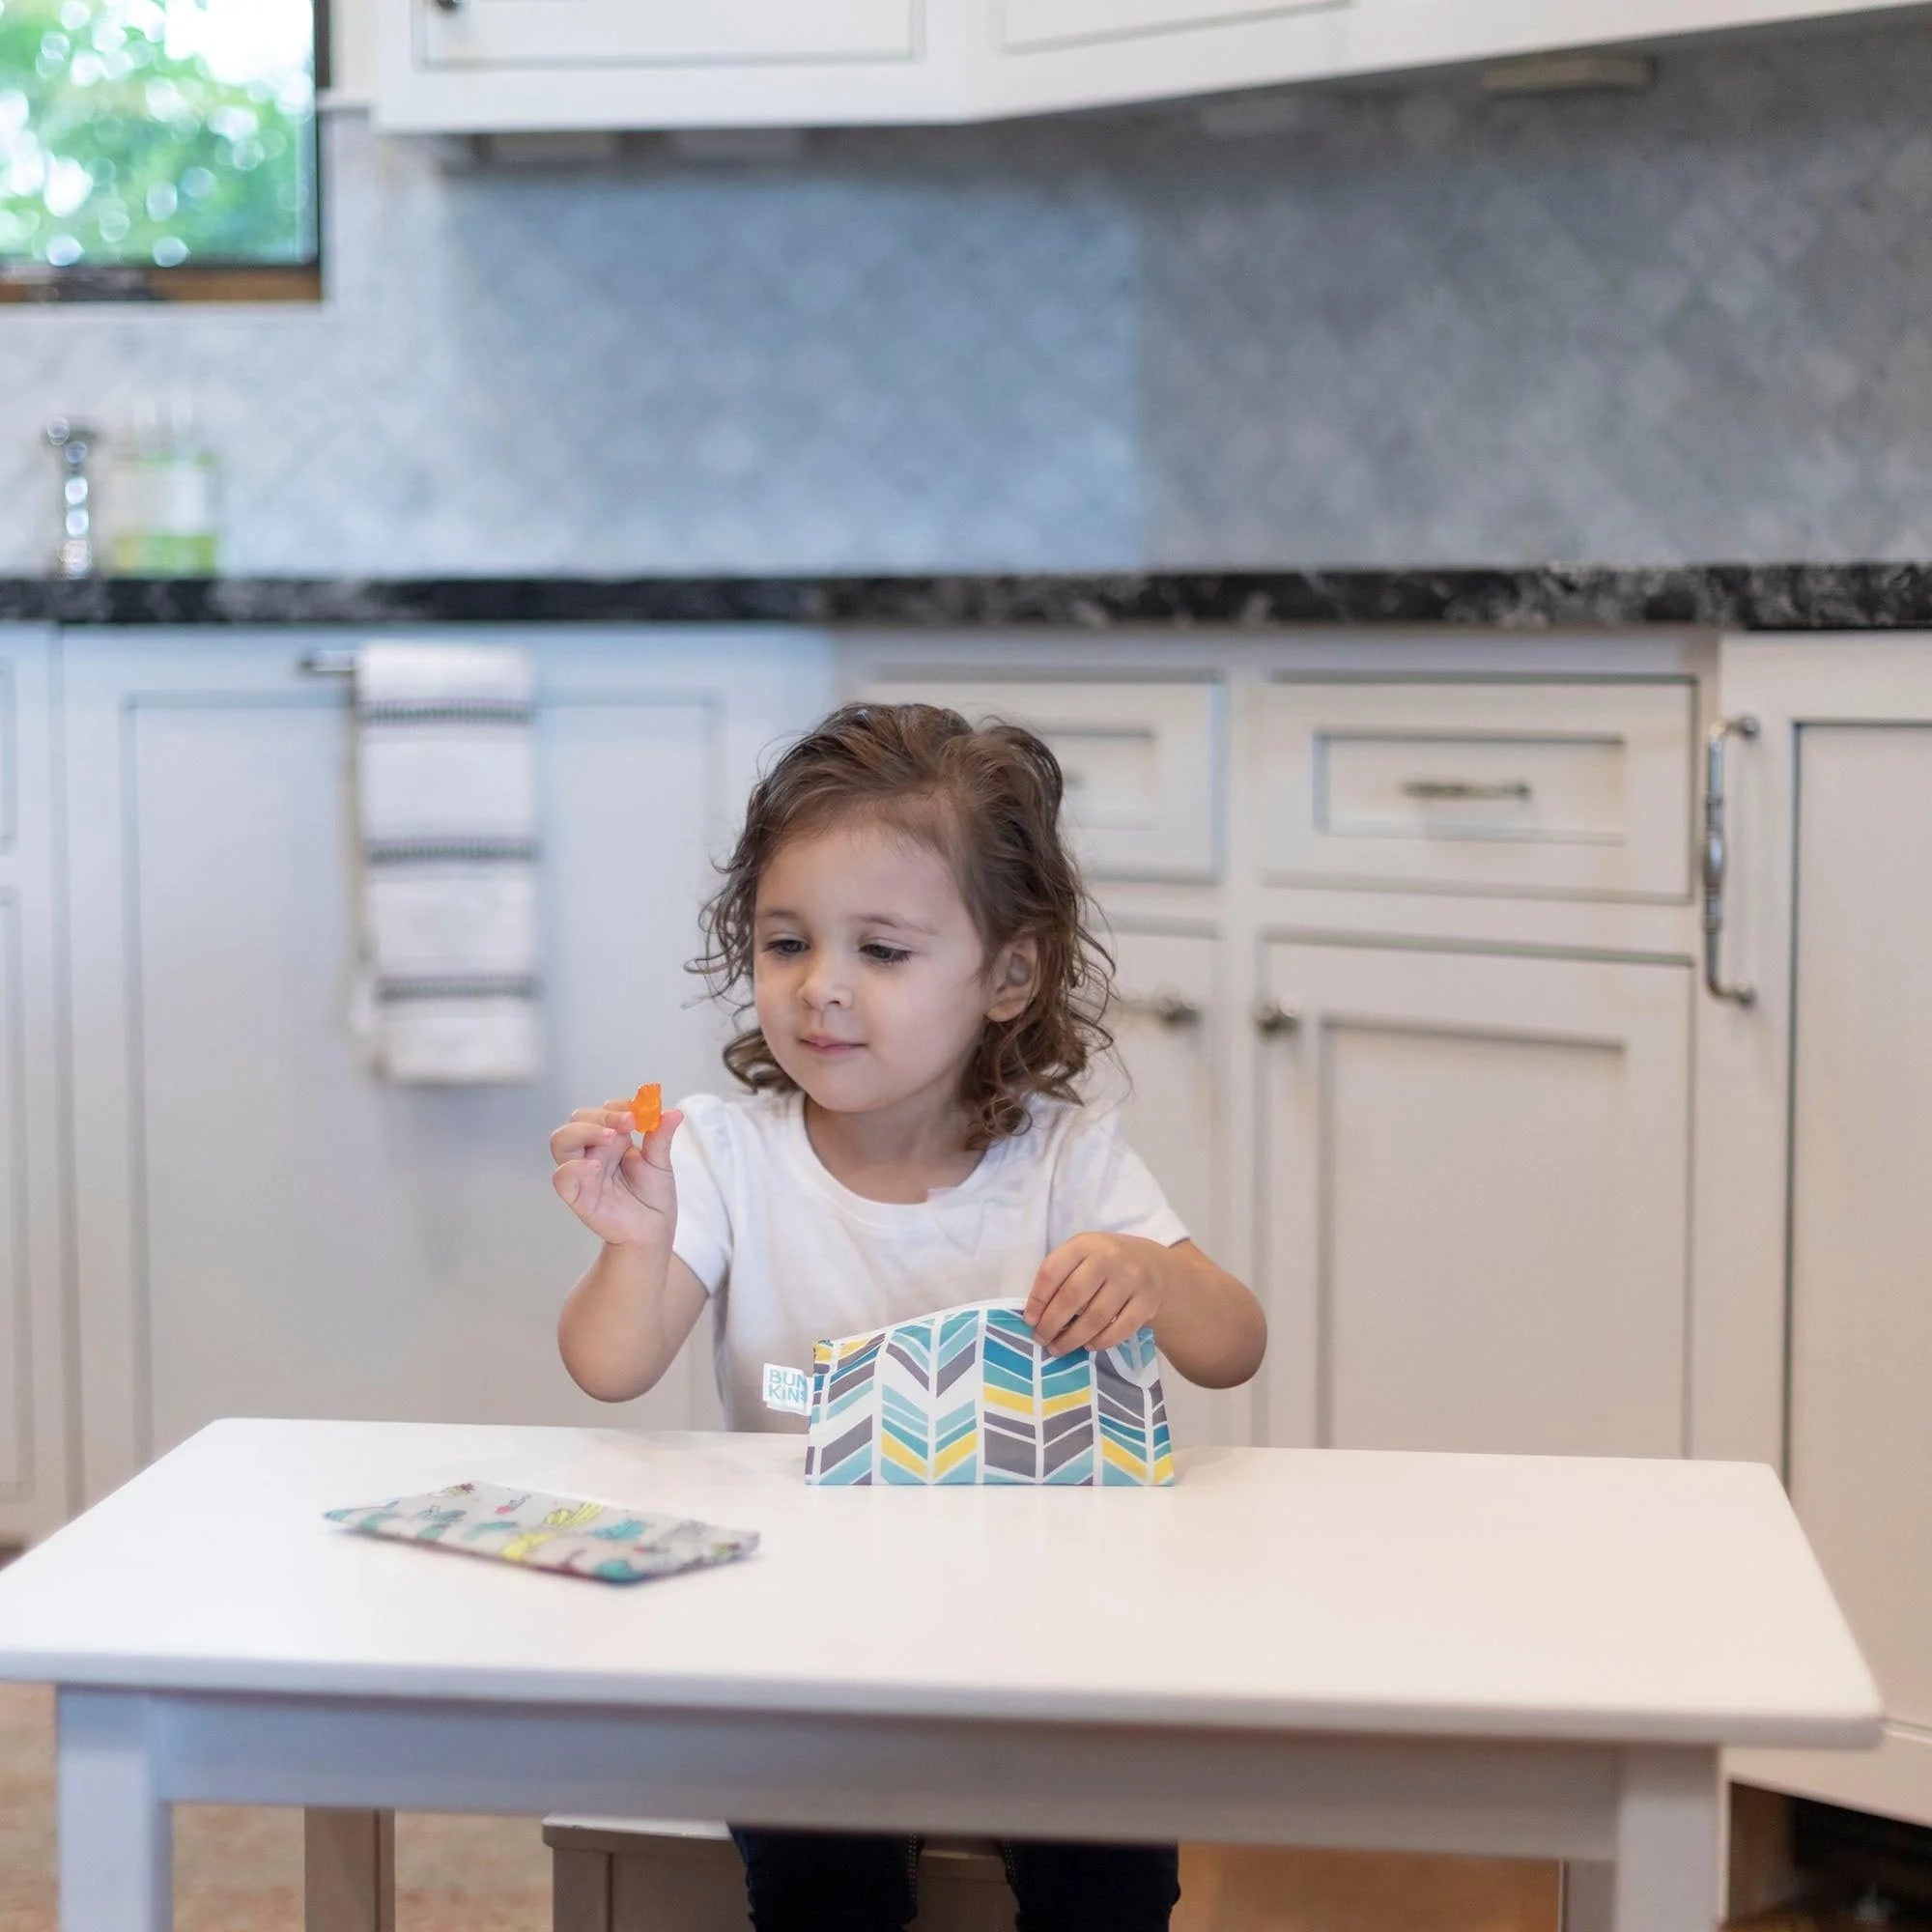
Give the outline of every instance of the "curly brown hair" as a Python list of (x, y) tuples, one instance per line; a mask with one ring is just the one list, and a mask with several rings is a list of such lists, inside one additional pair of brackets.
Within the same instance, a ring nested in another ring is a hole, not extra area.
[[(700, 914), (706, 951), (688, 964), (741, 1019), (752, 1007), (756, 895), (760, 879), (781, 843), (857, 815), (925, 844), (951, 864), (989, 962), (1011, 941), (1030, 938), (1037, 952), (1037, 986), (1025, 1009), (1008, 1021), (989, 1020), (961, 1080), (972, 1151), (1027, 1131), (1031, 1095), (1075, 1100), (1080, 1074), (1114, 1043), (1102, 1018), (1111, 991), (1114, 957), (1095, 932), (1096, 915), (1061, 831), (1064, 778), (1057, 757), (1037, 736), (1018, 725), (988, 718), (976, 726), (955, 711), (924, 703), (852, 703), (838, 709), (787, 749), (754, 785), (735, 850), (716, 867), (724, 881)], [(723, 1055), (728, 1071), (753, 1092), (794, 1090), (755, 1023), (737, 1034)]]

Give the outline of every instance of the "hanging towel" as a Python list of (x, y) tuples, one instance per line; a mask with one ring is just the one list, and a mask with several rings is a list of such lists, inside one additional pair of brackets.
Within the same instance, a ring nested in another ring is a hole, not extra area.
[(399, 1083), (475, 1084), (532, 1081), (539, 1071), (535, 899), (536, 854), (531, 668), (526, 652), (506, 647), (370, 643), (355, 658), (356, 810), (361, 858), (359, 955), (351, 1021), (379, 1073)]

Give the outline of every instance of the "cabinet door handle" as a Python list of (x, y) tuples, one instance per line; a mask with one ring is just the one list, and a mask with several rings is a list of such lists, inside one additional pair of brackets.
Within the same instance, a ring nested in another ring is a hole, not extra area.
[(355, 671), (356, 660), (354, 651), (318, 649), (304, 653), (297, 662), (297, 668), (301, 674), (310, 676), (354, 678)]
[(1400, 788), (1405, 797), (1424, 802), (1509, 801), (1527, 802), (1532, 796), (1531, 784), (1523, 781), (1485, 782), (1446, 780), (1416, 779), (1404, 781)]
[(1256, 1000), (1251, 1015), (1254, 1026), (1264, 1037), (1269, 1037), (1298, 1030), (1303, 1020), (1299, 1011), (1270, 997)]
[(462, 4), (462, 0), (435, 0), (435, 4), (442, 11), (452, 13), (458, 11)]
[(1164, 1027), (1177, 1028), (1197, 1024), (1203, 1018), (1203, 1008), (1173, 989), (1159, 989), (1150, 995), (1121, 994), (1116, 996), (1116, 1003), (1122, 1011), (1135, 1016), (1154, 1019)]
[(1755, 988), (1746, 983), (1725, 983), (1721, 975), (1720, 952), (1724, 915), (1724, 893), (1729, 858), (1726, 840), (1725, 750), (1728, 738), (1734, 734), (1748, 741), (1759, 736), (1760, 723), (1754, 715), (1744, 714), (1713, 723), (1707, 731), (1702, 859), (1704, 970), (1705, 986), (1713, 997), (1749, 1009), (1755, 1002)]

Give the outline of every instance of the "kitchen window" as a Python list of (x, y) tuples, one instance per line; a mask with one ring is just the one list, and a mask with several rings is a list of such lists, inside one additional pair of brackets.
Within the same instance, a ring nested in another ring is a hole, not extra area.
[(318, 0), (0, 0), (0, 299), (314, 299), (320, 276), (316, 118)]

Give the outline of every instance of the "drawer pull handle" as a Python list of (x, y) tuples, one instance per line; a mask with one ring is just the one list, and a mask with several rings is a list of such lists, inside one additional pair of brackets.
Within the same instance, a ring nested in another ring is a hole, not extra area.
[(1428, 803), (1448, 802), (1495, 801), (1528, 802), (1533, 792), (1528, 781), (1479, 782), (1461, 781), (1418, 779), (1404, 781), (1400, 788), (1405, 797)]
[(1160, 989), (1150, 995), (1117, 994), (1116, 1003), (1123, 1012), (1139, 1017), (1151, 1018), (1167, 1028), (1193, 1026), (1203, 1018), (1203, 1009), (1180, 993), (1170, 989)]
[(1300, 1012), (1272, 998), (1265, 997), (1256, 1001), (1252, 1010), (1252, 1021), (1257, 1030), (1266, 1038), (1299, 1030), (1303, 1019)]
[(1759, 736), (1760, 725), (1756, 716), (1745, 714), (1714, 723), (1706, 733), (1706, 775), (1702, 858), (1702, 923), (1704, 939), (1704, 980), (1711, 996), (1748, 1009), (1755, 1004), (1755, 988), (1746, 983), (1727, 983), (1722, 980), (1720, 955), (1724, 912), (1724, 892), (1729, 861), (1726, 839), (1725, 749), (1728, 738), (1734, 734), (1749, 741)]

